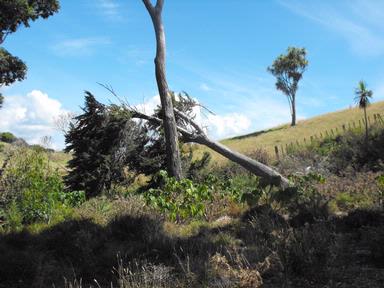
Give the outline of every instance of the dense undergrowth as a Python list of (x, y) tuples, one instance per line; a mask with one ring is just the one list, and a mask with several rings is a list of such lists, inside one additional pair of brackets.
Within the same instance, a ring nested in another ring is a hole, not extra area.
[(49, 153), (24, 149), (10, 152), (9, 163), (1, 172), (0, 235), (0, 287), (97, 287), (198, 287), (380, 287), (384, 281), (384, 219), (383, 205), (384, 189), (383, 165), (384, 155), (384, 131), (379, 127), (371, 129), (368, 141), (359, 131), (353, 131), (335, 139), (331, 139), (292, 151), (276, 164), (262, 151), (255, 152), (254, 157), (277, 168), (297, 185), (285, 191), (265, 185), (258, 179), (232, 164), (222, 167), (211, 166), (194, 174), (192, 178), (177, 181), (161, 172), (148, 184), (136, 182), (130, 186), (114, 186), (104, 195), (85, 200), (83, 191), (67, 192), (64, 186), (61, 174), (51, 167)]

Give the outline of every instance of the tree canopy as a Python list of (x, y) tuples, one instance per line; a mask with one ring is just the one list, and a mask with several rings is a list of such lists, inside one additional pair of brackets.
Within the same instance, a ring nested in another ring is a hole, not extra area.
[(22, 60), (17, 57), (12, 55), (4, 48), (0, 48), (0, 85), (9, 85), (17, 81), (24, 80), (27, 68), (25, 64)]
[(292, 126), (296, 125), (296, 100), (296, 93), (298, 88), (298, 84), (308, 64), (306, 57), (306, 52), (305, 48), (288, 47), (287, 54), (282, 54), (276, 58), (271, 66), (267, 68), (276, 78), (276, 88), (281, 91), (287, 96), (289, 103), (291, 111), (292, 117)]
[(365, 82), (361, 80), (361, 82), (360, 80), (357, 87), (355, 90), (355, 96), (356, 94), (355, 101), (360, 106), (358, 107), (363, 109), (366, 108), (370, 103), (370, 98), (372, 97), (373, 93), (371, 90), (367, 89), (367, 86)]
[(20, 25), (24, 25), (26, 27), (30, 27), (30, 21), (34, 21), (40, 18), (47, 18), (55, 13), (59, 10), (60, 6), (58, 0), (0, 0), (0, 10), (1, 14), (0, 21), (0, 45), (9, 34), (14, 32), (18, 29)]
[[(0, 0), (0, 44), (3, 43), (8, 35), (15, 32), (22, 25), (29, 27), (31, 21), (35, 21), (39, 18), (47, 18), (57, 12), (60, 8), (58, 0)], [(23, 61), (10, 53), (5, 48), (0, 48), (0, 87), (4, 85), (9, 85), (13, 83), (24, 79), (27, 71), (27, 67)]]

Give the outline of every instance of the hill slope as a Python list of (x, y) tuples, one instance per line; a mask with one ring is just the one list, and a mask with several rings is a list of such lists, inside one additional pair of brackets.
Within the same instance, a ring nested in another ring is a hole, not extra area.
[[(320, 132), (324, 137), (327, 131), (331, 135), (331, 128), (335, 134), (337, 129), (340, 134), (343, 131), (342, 124), (347, 128), (354, 125), (359, 126), (359, 119), (362, 126), (363, 112), (358, 108), (350, 108), (325, 114), (304, 120), (298, 122), (297, 126), (291, 128), (288, 124), (273, 128), (266, 131), (261, 131), (246, 135), (220, 141), (230, 148), (241, 153), (250, 154), (259, 148), (264, 149), (272, 155), (274, 155), (274, 147), (277, 146), (281, 151), (281, 147), (285, 148), (287, 144), (298, 142), (303, 145), (305, 137), (307, 144), (312, 136), (320, 137)], [(384, 120), (384, 100), (370, 105), (367, 111), (371, 123), (374, 122), (373, 114), (380, 114)], [(222, 163), (226, 161), (222, 156), (212, 151), (213, 160)], [(209, 151), (204, 146), (200, 151)]]

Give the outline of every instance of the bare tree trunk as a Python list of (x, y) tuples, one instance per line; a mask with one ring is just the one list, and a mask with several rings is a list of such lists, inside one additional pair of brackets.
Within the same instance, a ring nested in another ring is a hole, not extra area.
[(296, 124), (296, 114), (295, 99), (295, 95), (293, 95), (292, 100), (291, 106), (292, 110), (292, 117), (291, 126), (295, 126)]
[(180, 151), (179, 153), (177, 128), (173, 108), (172, 98), (169, 95), (169, 91), (166, 76), (165, 64), (166, 46), (164, 28), (161, 15), (164, 2), (164, 0), (157, 0), (156, 6), (153, 6), (149, 0), (143, 0), (144, 3), (151, 17), (153, 23), (156, 36), (157, 50), (156, 49), (155, 67), (156, 77), (158, 89), (161, 101), (163, 116), (163, 124), (165, 136), (167, 161), (167, 165), (168, 173), (178, 179), (182, 178)]
[(367, 144), (368, 141), (368, 122), (367, 118), (366, 107), (364, 107), (364, 111), (365, 123), (365, 140)]

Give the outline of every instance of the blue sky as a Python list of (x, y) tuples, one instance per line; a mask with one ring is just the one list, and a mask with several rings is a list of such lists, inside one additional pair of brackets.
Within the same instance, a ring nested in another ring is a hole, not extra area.
[[(198, 118), (212, 137), (218, 139), (250, 132), (290, 121), (289, 107), (285, 96), (275, 89), (273, 77), (265, 70), (279, 54), (284, 53), (288, 46), (306, 47), (308, 54), (309, 65), (301, 82), (297, 96), (298, 115), (300, 119), (348, 107), (353, 104), (354, 88), (359, 80), (364, 79), (372, 90), (376, 101), (384, 99), (384, 2), (377, 0), (334, 0), (312, 1), (278, 0), (274, 1), (250, 0), (165, 0), (163, 15), (166, 30), (167, 50), (167, 75), (170, 88), (175, 91), (186, 91), (217, 114)], [(99, 86), (97, 82), (111, 85), (119, 95), (128, 99), (131, 104), (140, 104), (149, 110), (157, 103), (153, 61), (155, 46), (153, 26), (141, 0), (61, 0), (61, 12), (48, 19), (32, 23), (30, 28), (21, 28), (5, 40), (4, 47), (27, 62), (29, 70), (27, 80), (2, 89), (7, 101), (0, 113), (0, 130), (9, 130), (31, 142), (38, 143), (43, 135), (53, 136), (55, 148), (63, 148), (63, 137), (53, 128), (54, 118), (66, 111), (79, 112), (83, 101), (83, 91), (88, 90), (94, 93), (99, 101), (107, 103), (116, 101), (107, 91)]]

